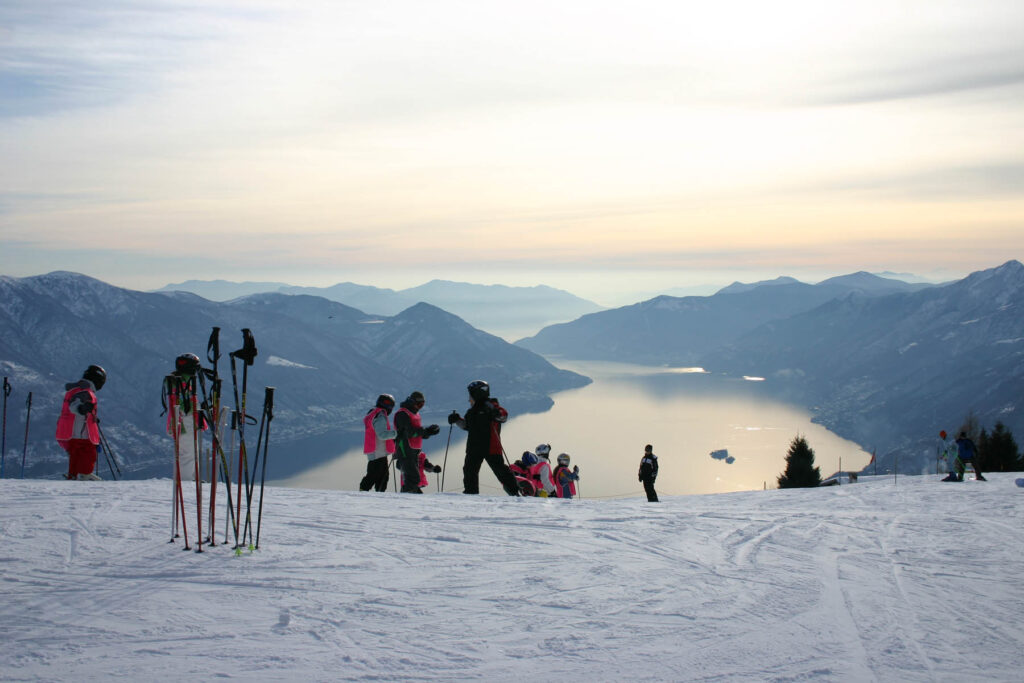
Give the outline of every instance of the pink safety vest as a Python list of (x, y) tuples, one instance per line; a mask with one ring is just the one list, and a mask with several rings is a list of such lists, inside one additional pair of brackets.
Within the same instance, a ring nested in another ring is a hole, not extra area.
[[(569, 467), (562, 465), (558, 465), (554, 472), (554, 477), (559, 497), (561, 497), (562, 491), (562, 483), (561, 485), (560, 475), (562, 471), (569, 472)], [(567, 479), (568, 483), (570, 495), (574, 497), (576, 494), (575, 480)]]
[[(411, 426), (416, 429), (421, 428), (422, 420), (421, 416), (417, 413), (414, 413), (406, 408), (402, 407), (398, 412), (405, 412), (409, 417)], [(408, 443), (411, 448), (421, 449), (423, 440), (421, 436), (417, 436), (408, 438)]]
[[(76, 417), (70, 410), (69, 405), (72, 399), (81, 392), (87, 392), (90, 402), (96, 405), (97, 399), (96, 395), (92, 390), (79, 386), (75, 386), (67, 392), (64, 398), (56, 429), (56, 440), (60, 443), (66, 443), (74, 438), (74, 428)], [(90, 442), (97, 446), (100, 442), (99, 433), (94, 412), (84, 415)]]
[[(377, 449), (377, 436), (372, 424), (375, 417), (381, 412), (385, 412), (387, 429), (392, 430), (390, 421), (383, 408), (378, 407), (370, 411), (363, 419), (365, 429), (364, 440), (364, 454), (374, 453)], [(389, 438), (386, 442), (386, 452), (392, 455), (395, 451), (395, 441)]]
[[(549, 488), (554, 488), (556, 496), (559, 490), (555, 482), (552, 478), (550, 464), (543, 460), (530, 467), (530, 473), (533, 480), (539, 482), (541, 488), (545, 490)], [(546, 483), (543, 478), (547, 479)]]

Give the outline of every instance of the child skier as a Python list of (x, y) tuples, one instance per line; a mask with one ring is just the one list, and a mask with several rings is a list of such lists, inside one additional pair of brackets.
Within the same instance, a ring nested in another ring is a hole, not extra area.
[(557, 489), (557, 496), (563, 498), (573, 498), (576, 494), (576, 487), (575, 482), (579, 480), (579, 467), (574, 465), (573, 470), (569, 471), (570, 455), (563, 453), (557, 457), (557, 465), (554, 471), (553, 475)]
[(102, 367), (95, 365), (90, 365), (83, 374), (82, 379), (77, 382), (64, 385), (66, 392), (56, 430), (56, 440), (69, 455), (69, 467), (65, 478), (71, 480), (100, 480), (99, 476), (94, 473), (98, 446), (100, 442), (97, 415), (97, 401), (96, 392), (102, 388), (106, 380), (106, 374)]
[(441, 466), (432, 464), (427, 458), (424, 452), (420, 450), (417, 455), (418, 479), (415, 485), (407, 483), (404, 472), (402, 472), (400, 481), (401, 491), (405, 493), (412, 493), (423, 494), (422, 488), (428, 486), (429, 482), (426, 474), (427, 470), (435, 473), (439, 473), (443, 470)]

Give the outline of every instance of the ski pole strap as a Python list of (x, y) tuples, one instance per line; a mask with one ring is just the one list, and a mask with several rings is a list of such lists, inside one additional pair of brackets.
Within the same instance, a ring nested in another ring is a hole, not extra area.
[(265, 387), (264, 410), (267, 417), (267, 423), (273, 419), (273, 411), (274, 395), (275, 387)]
[(246, 366), (253, 366), (255, 358), (258, 352), (255, 343), (253, 335), (249, 328), (244, 328), (241, 330), (243, 337), (243, 347), (231, 353), (231, 355), (240, 359), (244, 362)]
[(219, 345), (219, 336), (220, 328), (215, 326), (214, 325), (209, 339), (207, 351), (208, 359), (211, 363), (215, 364), (221, 355)]

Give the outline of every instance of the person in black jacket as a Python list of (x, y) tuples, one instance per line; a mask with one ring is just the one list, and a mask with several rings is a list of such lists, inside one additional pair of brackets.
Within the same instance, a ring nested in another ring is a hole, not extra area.
[(508, 495), (518, 497), (519, 491), (515, 477), (504, 462), (500, 434), (500, 427), (508, 418), (508, 412), (498, 404), (498, 399), (490, 397), (488, 384), (480, 379), (468, 384), (471, 406), (463, 417), (454, 411), (448, 417), (448, 422), (459, 427), (467, 432), (466, 455), (463, 469), (464, 473), (464, 494), (479, 494), (479, 470), (485, 459)]
[(420, 486), (419, 455), (422, 448), (422, 440), (437, 434), (441, 429), (434, 423), (426, 427), (422, 426), (419, 412), (425, 404), (425, 397), (420, 391), (413, 391), (401, 405), (394, 418), (394, 425), (397, 432), (395, 458), (402, 476), (401, 480), (403, 483), (401, 491), (405, 493), (422, 493)]
[(653, 446), (649, 444), (645, 446), (645, 453), (641, 460), (638, 478), (643, 484), (649, 502), (657, 502), (659, 501), (654, 485), (658, 472), (658, 466), (657, 457), (653, 452)]

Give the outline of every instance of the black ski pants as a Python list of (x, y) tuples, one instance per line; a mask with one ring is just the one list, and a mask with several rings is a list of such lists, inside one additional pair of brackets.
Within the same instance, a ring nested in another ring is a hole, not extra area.
[(464, 476), (464, 494), (479, 494), (479, 472), (483, 462), (486, 461), (508, 495), (515, 496), (519, 495), (517, 482), (513, 474), (508, 468), (500, 454), (484, 454), (467, 452), (463, 468)]
[(657, 494), (654, 488), (654, 479), (643, 479), (642, 482), (647, 496), (648, 502), (659, 502)]
[(366, 474), (360, 482), (360, 491), (369, 491), (372, 487), (378, 492), (386, 491), (389, 479), (389, 466), (387, 457), (383, 457), (368, 461)]

